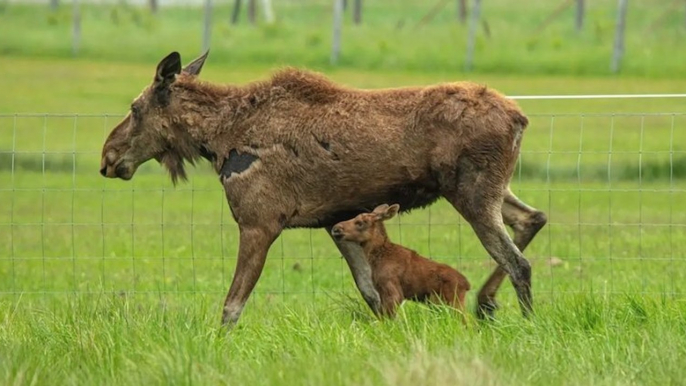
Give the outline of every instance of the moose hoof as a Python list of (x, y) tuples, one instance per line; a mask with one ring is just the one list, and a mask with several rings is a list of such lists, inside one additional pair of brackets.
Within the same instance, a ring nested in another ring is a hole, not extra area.
[(495, 315), (495, 311), (500, 308), (498, 304), (494, 299), (488, 299), (484, 301), (480, 301), (477, 307), (476, 311), (476, 315), (479, 320), (493, 319)]

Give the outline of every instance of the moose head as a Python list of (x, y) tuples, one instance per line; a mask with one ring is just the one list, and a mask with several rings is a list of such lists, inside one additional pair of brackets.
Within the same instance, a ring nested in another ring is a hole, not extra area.
[(195, 77), (199, 74), (208, 55), (209, 50), (182, 69), (179, 52), (172, 52), (159, 62), (151, 85), (147, 86), (131, 104), (129, 112), (111, 132), (103, 146), (100, 173), (106, 177), (127, 180), (131, 179), (140, 165), (153, 158), (168, 168), (175, 183), (177, 176), (186, 177), (183, 168), (184, 158), (192, 159), (184, 149), (174, 149), (172, 144), (183, 143), (173, 139), (182, 133), (177, 129), (179, 100), (175, 96), (175, 84), (178, 76)]

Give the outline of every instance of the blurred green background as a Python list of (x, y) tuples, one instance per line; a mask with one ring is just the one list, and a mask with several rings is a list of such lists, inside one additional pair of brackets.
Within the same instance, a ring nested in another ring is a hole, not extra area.
[[(476, 30), (474, 68), (477, 73), (520, 75), (609, 75), (618, 8), (616, 0), (585, 1), (583, 26), (577, 31), (575, 1), (554, 1), (514, 3), (508, 0), (483, 0)], [(464, 66), (469, 20), (462, 22), (458, 15), (458, 1), (364, 1), (360, 25), (353, 22), (354, 0), (349, 0), (343, 16), (342, 45), (339, 66), (358, 70), (460, 73)], [(333, 2), (325, 0), (271, 0), (274, 18), (270, 24), (265, 21), (262, 1), (256, 1), (255, 24), (250, 24), (247, 15), (249, 1), (243, 1), (238, 24), (231, 24), (233, 1), (213, 1), (211, 15), (211, 44), (214, 67), (299, 65), (328, 70), (332, 39)], [(154, 15), (145, 2), (118, 1), (109, 3), (85, 2), (80, 5), (81, 32), (77, 57), (109, 62), (154, 63), (164, 52), (176, 50), (188, 56), (199, 54), (202, 49), (204, 21), (202, 2), (180, 2), (186, 6), (164, 6), (164, 0)], [(653, 2), (631, 2), (628, 7), (625, 31), (626, 53), (621, 66), (621, 74), (665, 78), (684, 78), (686, 24), (686, 6), (681, 2)], [(63, 1), (54, 11), (45, 3), (5, 2), (0, 5), (0, 25), (3, 31), (0, 46), (1, 55), (68, 58), (73, 55), (72, 27), (74, 15), (72, 3)], [(474, 6), (473, 1), (466, 1), (468, 19)]]

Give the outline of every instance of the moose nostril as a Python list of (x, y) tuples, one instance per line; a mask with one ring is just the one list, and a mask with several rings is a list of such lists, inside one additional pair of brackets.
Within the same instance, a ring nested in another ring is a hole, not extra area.
[(107, 168), (107, 166), (105, 166), (100, 169), (100, 173), (102, 176), (106, 176)]

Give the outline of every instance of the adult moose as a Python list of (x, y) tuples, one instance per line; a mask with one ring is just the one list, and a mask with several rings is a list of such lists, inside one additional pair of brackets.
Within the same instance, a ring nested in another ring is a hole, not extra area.
[[(545, 214), (523, 203), (509, 190), (509, 183), (520, 149), (521, 138), (528, 122), (516, 103), (483, 86), (461, 82), (422, 87), (375, 90), (358, 90), (337, 85), (317, 74), (293, 69), (280, 70), (269, 79), (242, 86), (208, 84), (197, 79), (206, 59), (207, 52), (182, 69), (180, 55), (174, 51), (159, 62), (153, 81), (132, 103), (129, 114), (114, 128), (102, 148), (101, 175), (129, 181), (142, 163), (154, 158), (168, 169), (173, 182), (185, 178), (184, 163), (206, 158), (218, 173), (240, 233), (238, 258), (234, 276), (224, 305), (222, 323), (235, 324), (262, 271), (269, 248), (284, 229), (298, 227), (325, 228), (330, 235), (332, 226), (386, 202), (397, 202), (404, 211), (424, 207), (443, 197), (468, 221), (485, 248), (498, 265), (479, 292), (477, 314), (481, 317), (492, 315), (496, 307), (495, 294), (508, 273), (525, 316), (532, 310), (531, 266), (521, 253), (546, 222)], [(373, 286), (370, 269), (358, 244), (333, 240), (349, 265), (357, 287), (373, 312), (380, 314), (379, 295)], [(514, 229), (514, 243), (507, 234), (504, 223)]]

